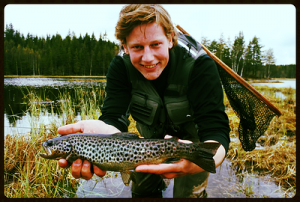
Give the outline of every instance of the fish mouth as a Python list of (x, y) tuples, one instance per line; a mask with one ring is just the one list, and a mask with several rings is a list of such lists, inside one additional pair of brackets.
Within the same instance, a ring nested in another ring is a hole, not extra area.
[(45, 153), (41, 153), (39, 154), (41, 157), (50, 159), (53, 158), (53, 157), (55, 153), (53, 152), (52, 152), (51, 148), (50, 148), (46, 146), (46, 142), (44, 142), (42, 146), (43, 146)]

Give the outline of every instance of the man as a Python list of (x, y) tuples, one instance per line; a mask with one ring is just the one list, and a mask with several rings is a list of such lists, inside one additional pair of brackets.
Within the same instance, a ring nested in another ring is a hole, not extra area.
[[(87, 120), (58, 128), (58, 133), (64, 135), (78, 132), (89, 133), (111, 134), (128, 131), (128, 113), (137, 121), (137, 127), (142, 137), (149, 138), (163, 138), (167, 135), (177, 136), (181, 142), (220, 142), (221, 145), (214, 157), (216, 168), (221, 164), (228, 149), (229, 141), (229, 125), (223, 102), (223, 93), (216, 65), (212, 59), (206, 55), (193, 59), (187, 50), (180, 48), (177, 44), (178, 33), (173, 26), (169, 15), (160, 5), (128, 5), (121, 10), (119, 20), (116, 27), (116, 37), (121, 41), (121, 46), (125, 53), (123, 56), (116, 56), (111, 63), (107, 75), (106, 96), (102, 110), (102, 116), (97, 120)], [(132, 197), (161, 197), (165, 185), (162, 178), (175, 178), (174, 189), (174, 197), (206, 197), (205, 189), (208, 177), (208, 173), (195, 164), (185, 159), (181, 160), (175, 163), (152, 165), (141, 165), (136, 168), (137, 176), (137, 183), (133, 183), (132, 190)], [(72, 175), (76, 178), (83, 178), (87, 180), (92, 177), (91, 164), (78, 158), (72, 165)], [(93, 172), (99, 176), (104, 176), (106, 172), (93, 165)], [(58, 164), (64, 168), (69, 166), (65, 159), (61, 159)]]

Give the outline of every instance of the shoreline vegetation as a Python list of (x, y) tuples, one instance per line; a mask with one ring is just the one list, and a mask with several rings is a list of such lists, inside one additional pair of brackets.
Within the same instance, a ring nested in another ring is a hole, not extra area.
[[(77, 114), (74, 113), (74, 100), (80, 100), (81, 112), (80, 111), (81, 120), (92, 119), (97, 119), (101, 113), (100, 106), (96, 105), (96, 100), (103, 99), (105, 92), (87, 92), (79, 88), (75, 98), (71, 97), (68, 93), (60, 95), (60, 100), (66, 100), (58, 105), (61, 119), (46, 125), (47, 124), (40, 123), (39, 116), (51, 108), (50, 116), (55, 116), (53, 109), (54, 104), (51, 102), (46, 103), (39, 97), (31, 93), (23, 97), (29, 106), (28, 111), (30, 115), (31, 130), (30, 134), (14, 134), (6, 135), (5, 139), (4, 158), (4, 193), (7, 198), (57, 198), (76, 197), (76, 192), (79, 181), (72, 177), (69, 169), (63, 169), (58, 166), (56, 161), (50, 161), (40, 157), (38, 153), (43, 152), (42, 143), (46, 140), (58, 136), (57, 129), (60, 126), (76, 122), (76, 118)], [(231, 141), (229, 150), (226, 157), (231, 163), (231, 168), (236, 174), (241, 176), (252, 173), (271, 176), (270, 180), (276, 183), (281, 189), (285, 190), (286, 195), (282, 197), (293, 197), (296, 193), (296, 89), (286, 88), (275, 88), (264, 86), (256, 86), (255, 88), (260, 92), (264, 92), (265, 97), (282, 112), (282, 116), (273, 118), (269, 127), (263, 136), (258, 139), (258, 142), (261, 146), (250, 152), (245, 152), (242, 148), (237, 135), (239, 120), (230, 106), (230, 105), (225, 95), (224, 101), (226, 108), (226, 112), (230, 120), (231, 134), (230, 132)], [(135, 126), (135, 122), (130, 116), (130, 122), (129, 131), (138, 133)], [(279, 98), (275, 96), (275, 92), (281, 92), (286, 98)], [(37, 121), (40, 125), (39, 129), (35, 128)], [(105, 177), (111, 177), (110, 171)], [(255, 197), (254, 193), (246, 197)]]

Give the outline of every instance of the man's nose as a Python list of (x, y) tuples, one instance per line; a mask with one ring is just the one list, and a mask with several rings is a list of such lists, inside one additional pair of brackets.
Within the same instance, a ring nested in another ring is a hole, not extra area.
[(144, 46), (144, 51), (142, 59), (142, 61), (146, 62), (150, 62), (153, 61), (154, 57), (151, 49), (149, 48), (151, 47), (146, 46), (145, 48)]

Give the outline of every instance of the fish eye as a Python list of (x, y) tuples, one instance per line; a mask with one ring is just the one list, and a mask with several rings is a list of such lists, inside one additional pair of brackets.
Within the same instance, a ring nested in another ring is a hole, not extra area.
[(52, 141), (48, 141), (47, 144), (47, 146), (53, 146), (53, 142)]

